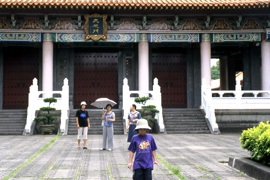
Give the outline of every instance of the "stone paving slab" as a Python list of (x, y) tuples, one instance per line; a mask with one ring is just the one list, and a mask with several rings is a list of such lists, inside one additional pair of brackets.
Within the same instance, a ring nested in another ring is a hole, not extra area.
[(240, 148), (239, 137), (240, 139), (240, 134), (231, 134), (217, 135), (205, 134), (207, 135), (195, 134), (191, 135), (187, 134), (181, 134), (177, 135), (166, 135), (166, 139), (161, 135), (154, 136), (159, 147), (158, 152), (165, 159), (171, 164), (175, 165), (181, 169), (183, 174), (186, 178), (191, 180), (210, 179), (214, 179), (231, 180), (229, 179), (238, 180), (242, 180), (253, 179), (240, 172), (228, 166), (229, 157), (233, 157), (238, 156), (238, 157), (249, 156), (249, 153), (247, 151)]
[[(127, 135), (114, 135), (114, 141), (115, 147), (113, 151), (101, 151), (102, 139), (102, 135), (88, 135), (88, 150), (77, 149), (76, 135), (73, 136), (62, 136), (45, 151), (28, 164), (10, 179), (19, 180), (59, 179), (100, 180), (124, 180), (131, 179), (133, 172), (127, 168), (129, 153), (127, 149), (129, 144), (126, 141)], [(191, 134), (161, 135), (153, 135), (156, 141), (158, 148), (157, 153), (172, 165), (179, 168), (185, 177), (190, 180), (210, 180), (214, 179), (235, 180), (246, 180), (251, 178), (232, 168), (227, 165), (229, 157), (238, 157), (249, 156), (248, 152), (240, 148), (239, 138), (241, 134), (227, 134), (221, 135), (199, 134)], [(46, 144), (56, 136), (0, 136), (0, 148), (1, 152), (0, 161), (0, 178), (6, 176), (33, 155)], [(179, 179), (169, 171), (162, 163), (159, 167), (155, 165), (153, 175), (153, 180), (174, 180)]]
[(38, 152), (39, 148), (40, 149), (51, 140), (54, 136), (0, 136), (0, 150), (1, 154), (0, 159), (0, 179), (1, 179), (9, 174), (14, 170), (20, 165), (27, 161), (31, 156)]

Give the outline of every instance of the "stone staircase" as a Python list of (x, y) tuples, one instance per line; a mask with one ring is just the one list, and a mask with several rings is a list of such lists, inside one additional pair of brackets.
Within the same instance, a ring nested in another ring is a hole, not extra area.
[[(88, 130), (88, 134), (102, 134), (103, 127), (101, 125), (101, 120), (102, 110), (92, 110), (87, 109), (90, 119), (91, 129)], [(114, 112), (116, 117), (116, 121), (114, 123), (114, 134), (124, 134), (122, 112), (122, 110), (113, 109), (113, 113)], [(75, 119), (76, 111), (78, 110), (71, 110), (70, 112), (68, 128), (68, 135), (76, 135), (78, 131), (77, 132), (76, 117)]]
[(23, 133), (26, 123), (27, 114), (27, 110), (0, 110), (0, 135), (23, 135)]
[(165, 125), (166, 132), (169, 134), (173, 134), (198, 133), (211, 133), (208, 126), (205, 118), (204, 115), (200, 109), (163, 109), (163, 117)]

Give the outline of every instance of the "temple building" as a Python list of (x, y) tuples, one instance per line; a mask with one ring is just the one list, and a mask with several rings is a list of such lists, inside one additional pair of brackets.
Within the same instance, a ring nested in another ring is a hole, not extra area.
[[(270, 90), (270, 0), (162, 0), (158, 1), (154, 0), (145, 1), (139, 0), (102, 0), (98, 1), (92, 0), (36, 0), (0, 0), (0, 109), (26, 109), (28, 105), (28, 94), (33, 78), (37, 78), (40, 90), (46, 91), (61, 90), (64, 78), (69, 79), (69, 87), (70, 109), (77, 109), (83, 100), (89, 104), (99, 97), (107, 97), (117, 102), (117, 108), (122, 109), (122, 93), (123, 79), (127, 78), (131, 90), (149, 91), (153, 86), (153, 78), (158, 78), (161, 89), (163, 108), (199, 108), (201, 104), (201, 82), (204, 77), (206, 84), (211, 85), (211, 71), (210, 62), (211, 58), (220, 58), (220, 90), (235, 90), (235, 76), (237, 72), (243, 72), (243, 90)], [(95, 37), (95, 30), (91, 31), (92, 22), (85, 23), (92, 17), (101, 17), (104, 21), (99, 30), (106, 30), (104, 36), (99, 39), (91, 38), (91, 34)]]

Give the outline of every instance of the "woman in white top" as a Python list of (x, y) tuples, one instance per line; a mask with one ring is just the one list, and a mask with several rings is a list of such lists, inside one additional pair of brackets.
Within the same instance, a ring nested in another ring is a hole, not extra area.
[(130, 112), (128, 116), (128, 125), (127, 129), (128, 133), (128, 137), (127, 142), (131, 142), (132, 137), (137, 134), (138, 134), (138, 132), (133, 130), (136, 128), (137, 121), (140, 119), (141, 119), (141, 115), (140, 112), (136, 111), (136, 106), (137, 105), (133, 104), (132, 105), (130, 108)]
[(116, 113), (112, 112), (112, 106), (111, 104), (107, 104), (106, 106), (107, 112), (102, 111), (102, 120), (104, 120), (103, 129), (103, 146), (102, 150), (106, 150), (107, 142), (108, 140), (108, 149), (109, 151), (113, 150), (113, 122), (115, 122), (115, 114)]

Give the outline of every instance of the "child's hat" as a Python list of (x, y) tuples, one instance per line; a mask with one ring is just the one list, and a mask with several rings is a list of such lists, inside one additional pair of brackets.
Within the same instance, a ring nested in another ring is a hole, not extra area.
[(142, 129), (147, 129), (151, 130), (151, 129), (148, 125), (148, 124), (147, 120), (143, 119), (139, 119), (137, 122), (137, 124), (135, 130)]
[(85, 101), (82, 101), (80, 105), (82, 106), (83, 105), (87, 105)]

